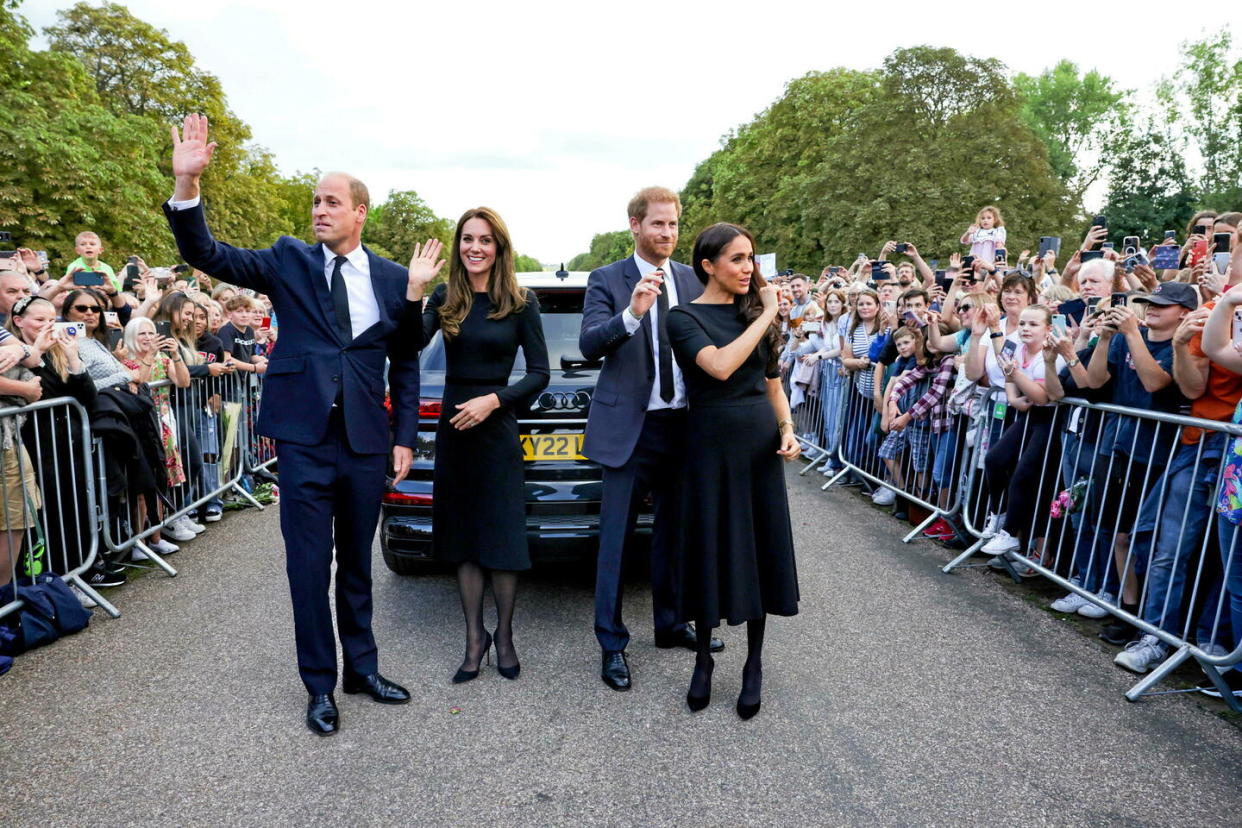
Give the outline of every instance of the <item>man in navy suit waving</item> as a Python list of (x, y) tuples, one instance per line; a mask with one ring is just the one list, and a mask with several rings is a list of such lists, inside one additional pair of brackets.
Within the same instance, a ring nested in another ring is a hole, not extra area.
[[(696, 647), (694, 629), (676, 621), (672, 579), (672, 531), (675, 527), (672, 486), (683, 459), (687, 421), (685, 386), (668, 341), (665, 325), (669, 308), (699, 297), (703, 288), (691, 267), (669, 260), (676, 246), (681, 205), (677, 193), (662, 187), (649, 187), (636, 194), (628, 205), (629, 226), (635, 242), (635, 254), (589, 274), (579, 345), (583, 356), (604, 361), (593, 397), (584, 440), (584, 454), (604, 467), (595, 602), (595, 631), (602, 650), (601, 678), (613, 690), (626, 691), (632, 682), (625, 651), (630, 636), (621, 616), (621, 577), (624, 552), (631, 538), (639, 504), (650, 493), (655, 505), (651, 560), (655, 642), (658, 647)], [(712, 651), (723, 650), (723, 642), (712, 639)]]
[(340, 719), (333, 694), (337, 681), (336, 651), (329, 594), (335, 547), (337, 625), (344, 655), (343, 689), (389, 705), (409, 702), (409, 692), (380, 675), (372, 630), (371, 553), (385, 482), (385, 462), (390, 443), (388, 418), (383, 406), (385, 360), (394, 417), (392, 459), (397, 481), (408, 473), (417, 429), (419, 382), (415, 327), (420, 324), (422, 289), (443, 264), (438, 241), (419, 247), (408, 269), (371, 253), (359, 243), (369, 207), (368, 191), (359, 180), (337, 173), (327, 175), (316, 185), (312, 213), (316, 245), (284, 236), (269, 250), (244, 250), (215, 241), (209, 232), (199, 197), (199, 180), (217, 145), (209, 143), (206, 117), (187, 115), (180, 135), (173, 126), (175, 193), (164, 209), (184, 261), (222, 281), (268, 294), (281, 321), (281, 341), (268, 365), (257, 431), (276, 440), (282, 492), (280, 511), (293, 609), (299, 672), (309, 694), (306, 725), (319, 736), (337, 733)]

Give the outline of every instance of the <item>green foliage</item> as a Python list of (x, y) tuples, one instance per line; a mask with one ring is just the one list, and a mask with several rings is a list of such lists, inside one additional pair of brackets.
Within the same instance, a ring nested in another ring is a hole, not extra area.
[(1111, 164), (1118, 145), (1128, 137), (1131, 93), (1115, 89), (1110, 79), (1093, 69), (1080, 75), (1077, 65), (1063, 59), (1053, 67), (1034, 77), (1019, 73), (1012, 81), (1021, 103), (1020, 118), (1044, 141), (1053, 171), (1078, 200)]
[(1203, 161), (1197, 185), (1199, 202), (1214, 209), (1235, 210), (1242, 208), (1242, 59), (1233, 51), (1230, 31), (1222, 30), (1216, 34), (1182, 46), (1183, 63), (1172, 80), (1160, 88), (1160, 97), (1166, 109), (1165, 118), (1181, 125), (1189, 141), (1193, 143)]
[(515, 270), (518, 272), (539, 272), (543, 270), (542, 264), (536, 259), (532, 257), (520, 254), (515, 254)]
[(448, 219), (436, 216), (429, 206), (413, 191), (390, 191), (384, 203), (373, 206), (364, 229), (363, 240), (366, 245), (382, 255), (399, 262), (407, 262), (412, 254), (415, 246), (433, 238), (437, 239), (445, 245), (446, 256), (451, 244), (455, 224)]
[(1118, 244), (1126, 235), (1136, 235), (1145, 240), (1161, 238), (1163, 230), (1177, 230), (1179, 235), (1195, 211), (1197, 201), (1194, 185), (1186, 166), (1183, 154), (1168, 136), (1153, 129), (1130, 136), (1116, 148), (1110, 178), (1111, 184), (1104, 213), (1109, 220), (1109, 237)]
[(633, 237), (627, 229), (594, 235), (588, 252), (580, 254), (565, 265), (568, 271), (589, 271), (631, 255), (633, 251)]

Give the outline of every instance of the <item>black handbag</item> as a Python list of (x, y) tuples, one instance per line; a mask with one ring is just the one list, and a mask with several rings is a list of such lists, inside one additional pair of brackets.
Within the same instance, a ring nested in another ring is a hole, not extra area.
[[(62, 635), (78, 632), (87, 626), (92, 613), (81, 605), (65, 583), (57, 575), (47, 574), (31, 579), (20, 579), (16, 586), (16, 596), (23, 601), (23, 606), (16, 614), (5, 619), (13, 634), (0, 637), (0, 654), (14, 656), (54, 642)], [(11, 585), (0, 592), (11, 594)], [(7, 595), (0, 595), (0, 603), (5, 603)]]

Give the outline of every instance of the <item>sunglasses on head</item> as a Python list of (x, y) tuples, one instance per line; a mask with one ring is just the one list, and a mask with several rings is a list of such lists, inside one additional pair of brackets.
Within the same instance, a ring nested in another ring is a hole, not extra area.
[(97, 305), (90, 305), (74, 304), (72, 309), (80, 313), (99, 313), (101, 308)]

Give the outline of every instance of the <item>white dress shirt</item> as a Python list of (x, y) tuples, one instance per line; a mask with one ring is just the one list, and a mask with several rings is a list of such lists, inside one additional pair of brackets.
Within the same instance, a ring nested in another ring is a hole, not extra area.
[[(380, 321), (379, 307), (370, 279), (369, 258), (361, 245), (345, 255), (347, 260), (341, 267), (347, 290), (351, 320), (351, 337), (355, 338)], [(325, 280), (330, 293), (335, 254), (325, 244), (323, 248)], [(181, 201), (170, 199), (167, 204), (174, 210), (190, 209), (200, 204), (200, 197)]]
[[(660, 394), (660, 370), (658, 328), (659, 320), (658, 303), (653, 304), (647, 314), (651, 321), (651, 344), (655, 371), (651, 394), (647, 406), (648, 411), (686, 407), (686, 394), (684, 381), (681, 370), (675, 359), (672, 363), (674, 382), (674, 395), (671, 402), (665, 402)], [(658, 269), (664, 270), (664, 280), (661, 289), (666, 292), (670, 309), (678, 304), (678, 300), (674, 277), (668, 261), (660, 266), (646, 262), (636, 252), (633, 257), (639, 271), (640, 279), (645, 278)], [(641, 320), (633, 315), (628, 304), (622, 313), (622, 319), (628, 333), (632, 335), (640, 328)]]

